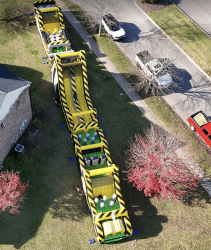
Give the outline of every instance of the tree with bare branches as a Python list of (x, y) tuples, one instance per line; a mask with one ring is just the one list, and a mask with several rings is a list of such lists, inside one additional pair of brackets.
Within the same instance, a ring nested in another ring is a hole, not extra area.
[(190, 173), (188, 169), (190, 158), (182, 159), (174, 152), (184, 144), (180, 140), (167, 131), (155, 125), (151, 125), (151, 128), (145, 129), (145, 137), (138, 134), (135, 135), (135, 140), (131, 140), (129, 143), (129, 148), (126, 152), (126, 163), (129, 169), (127, 179), (140, 191), (144, 190), (144, 194), (151, 197), (153, 194), (159, 201), (159, 197), (164, 198), (173, 197), (175, 201), (181, 201), (182, 197), (188, 192), (195, 190), (198, 185), (197, 178)]
[[(142, 68), (140, 68), (139, 64), (135, 64), (141, 69), (140, 72), (139, 81), (132, 84), (135, 90), (139, 91), (141, 88), (146, 94), (155, 95), (164, 95), (168, 93), (177, 92), (181, 92), (183, 88), (182, 85), (184, 81), (183, 75), (184, 71), (183, 69), (180, 69), (175, 66), (176, 62), (180, 60), (183, 60), (184, 56), (178, 49), (171, 46), (163, 33), (159, 30), (152, 30), (153, 36), (146, 34), (147, 35), (142, 34), (136, 41), (133, 41), (133, 51), (138, 51), (137, 55), (144, 50), (148, 52), (151, 56), (151, 60), (156, 59), (160, 64), (159, 70), (156, 70), (156, 72), (152, 72), (152, 74), (149, 78)], [(172, 85), (166, 88), (159, 86), (155, 79), (167, 73), (172, 77)], [(157, 50), (159, 44), (162, 49)], [(144, 43), (146, 46), (143, 50)]]
[(94, 32), (96, 32), (97, 29), (99, 29), (98, 36), (100, 37), (101, 32), (102, 28), (102, 19), (107, 13), (108, 15), (110, 11), (116, 9), (114, 8), (118, 3), (120, 1), (104, 0), (89, 0), (88, 3), (88, 4), (92, 6), (92, 11), (87, 12), (85, 11), (84, 11), (80, 13), (80, 18), (84, 20), (86, 23), (88, 29)]

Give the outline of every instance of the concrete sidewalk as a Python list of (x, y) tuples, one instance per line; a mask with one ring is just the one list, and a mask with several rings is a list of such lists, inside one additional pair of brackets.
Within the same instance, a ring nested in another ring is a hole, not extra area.
[[(64, 15), (79, 34), (89, 47), (104, 65), (106, 68), (128, 96), (138, 108), (145, 116), (150, 122), (162, 127), (166, 129), (164, 125), (155, 115), (152, 111), (141, 98), (137, 93), (125, 79), (120, 73), (114, 65), (105, 54), (99, 47), (89, 34), (75, 17), (69, 10), (61, 0), (57, 0), (57, 4), (62, 7), (62, 11)], [(199, 166), (193, 166), (190, 170), (200, 178), (202, 178), (201, 184), (209, 194), (211, 197), (211, 181), (205, 175)], [(184, 150), (180, 151), (182, 152), (177, 153), (183, 157), (183, 156)]]

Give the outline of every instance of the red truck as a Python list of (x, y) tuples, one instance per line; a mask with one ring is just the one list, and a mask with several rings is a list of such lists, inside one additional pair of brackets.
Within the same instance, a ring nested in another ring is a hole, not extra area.
[(203, 140), (211, 147), (211, 121), (207, 115), (202, 111), (200, 111), (192, 115), (188, 118), (188, 121), (190, 125), (190, 127), (192, 131), (196, 131)]

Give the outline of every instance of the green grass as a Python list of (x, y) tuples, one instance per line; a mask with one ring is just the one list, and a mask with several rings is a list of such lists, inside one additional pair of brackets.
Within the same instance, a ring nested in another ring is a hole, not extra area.
[(211, 75), (211, 71), (210, 67), (211, 61), (211, 40), (202, 30), (180, 11), (173, 5), (171, 5), (159, 11), (145, 11), (171, 38), (191, 57), (207, 74)]
[(30, 48), (34, 45), (31, 43), (27, 43), (23, 46), (26, 48)]
[[(183, 203), (176, 203), (171, 200), (160, 202), (152, 198), (147, 198), (126, 181), (126, 167), (124, 161), (124, 151), (128, 148), (127, 140), (136, 133), (143, 133), (143, 128), (149, 127), (149, 122), (125, 94), (120, 96), (122, 90), (80, 37), (70, 25), (66, 23), (72, 46), (75, 51), (85, 49), (88, 68), (88, 75), (90, 94), (93, 106), (97, 108), (100, 128), (104, 130), (113, 162), (119, 166), (122, 192), (133, 227), (139, 231), (137, 235), (116, 244), (104, 245), (89, 245), (88, 240), (95, 237), (95, 233), (85, 197), (78, 194), (73, 186), (76, 182), (80, 184), (80, 175), (75, 161), (69, 161), (69, 157), (74, 157), (74, 152), (67, 126), (64, 128), (59, 125), (65, 122), (63, 111), (53, 104), (53, 87), (49, 73), (49, 67), (42, 64), (41, 55), (45, 55), (43, 46), (37, 30), (33, 27), (26, 31), (27, 42), (17, 33), (15, 39), (9, 39), (6, 46), (0, 44), (0, 51), (4, 58), (0, 62), (15, 74), (32, 82), (31, 90), (32, 94), (32, 107), (35, 112), (41, 115), (40, 119), (43, 125), (34, 139), (28, 134), (23, 134), (34, 143), (35, 147), (27, 157), (21, 157), (17, 159), (11, 154), (4, 162), (4, 168), (9, 167), (21, 172), (21, 177), (24, 182), (29, 181), (30, 188), (28, 190), (27, 197), (20, 214), (14, 215), (1, 212), (0, 221), (1, 226), (0, 239), (0, 249), (34, 249), (38, 250), (67, 249), (124, 249), (128, 249), (132, 247), (137, 249), (210, 249), (211, 244), (210, 217), (210, 198), (201, 188), (191, 195), (187, 196)], [(39, 51), (39, 55), (32, 55), (25, 43), (30, 43)], [(13, 60), (6, 57), (8, 51), (18, 56)], [(49, 128), (44, 128), (45, 124), (49, 124)], [(42, 79), (46, 80), (39, 85)]]
[(104, 33), (103, 32), (99, 38), (97, 33), (96, 35), (95, 33), (94, 38), (100, 47), (103, 51), (109, 58), (112, 62), (127, 80), (128, 82), (133, 83), (138, 81), (138, 76), (139, 74), (135, 68), (131, 64), (117, 47), (113, 41)]
[(50, 125), (48, 124), (50, 123), (45, 123), (43, 126), (43, 128), (48, 129)]
[(38, 55), (39, 51), (38, 53), (38, 50), (36, 50), (30, 49), (32, 50), (29, 50), (32, 55)]

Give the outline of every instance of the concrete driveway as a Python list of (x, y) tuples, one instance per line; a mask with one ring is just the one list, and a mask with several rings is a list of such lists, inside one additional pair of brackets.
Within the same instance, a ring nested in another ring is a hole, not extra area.
[(206, 32), (211, 36), (211, 1), (209, 0), (199, 0), (201, 1), (195, 0), (174, 0), (173, 2), (185, 13), (196, 23)]
[[(182, 119), (187, 123), (187, 118), (193, 113), (202, 110), (209, 116), (211, 116), (211, 88), (210, 81), (200, 68), (182, 52), (172, 41), (168, 39), (143, 11), (136, 6), (133, 0), (121, 0), (121, 4), (113, 4), (109, 7), (109, 0), (108, 1), (106, 7), (106, 12), (114, 15), (119, 22), (121, 22), (126, 31), (126, 36), (123, 40), (115, 43), (119, 46), (135, 65), (134, 58), (135, 54), (143, 50), (149, 50), (155, 57), (162, 58), (169, 58), (177, 69), (181, 78), (182, 90), (176, 91), (176, 93), (169, 93), (164, 97), (168, 104), (173, 107), (173, 108)], [(81, 5), (82, 8), (89, 12), (96, 20), (99, 19), (99, 12), (94, 0), (74, 0), (75, 3)]]

